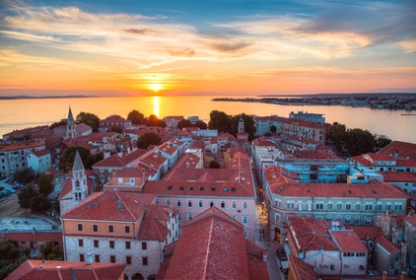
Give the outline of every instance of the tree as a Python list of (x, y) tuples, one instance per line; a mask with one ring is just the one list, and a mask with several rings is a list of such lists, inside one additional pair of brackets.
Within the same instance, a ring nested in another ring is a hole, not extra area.
[(156, 115), (152, 114), (147, 118), (145, 122), (146, 126), (155, 126), (166, 127), (166, 122), (163, 120), (158, 119), (158, 117)]
[(231, 130), (232, 120), (231, 122), (231, 117), (229, 116), (225, 113), (221, 111), (215, 110), (214, 110), (210, 112), (210, 120), (208, 124), (208, 128), (211, 129), (216, 129), (220, 132), (228, 132)]
[(374, 151), (375, 145), (375, 141), (373, 136), (369, 131), (360, 129), (358, 128), (354, 128), (356, 129), (348, 129), (346, 135), (345, 140), (345, 144), (350, 156), (355, 156)]
[(34, 180), (36, 176), (36, 175), (33, 169), (29, 168), (24, 168), (15, 172), (15, 176), (14, 176), (17, 181), (21, 183), (26, 184)]
[(161, 141), (161, 138), (157, 133), (153, 132), (149, 132), (141, 135), (140, 136), (137, 141), (137, 147), (141, 149), (146, 149), (151, 145), (159, 145)]
[(193, 127), (193, 125), (188, 119), (184, 119), (180, 121), (177, 126), (180, 129), (182, 129), (186, 127)]
[(20, 207), (26, 209), (30, 208), (32, 204), (32, 198), (38, 195), (38, 191), (35, 188), (33, 184), (28, 184), (19, 191), (18, 195), (18, 199)]
[(214, 160), (213, 159), (210, 163), (209, 169), (210, 168), (215, 168), (216, 169), (221, 168), (219, 163)]
[(253, 117), (242, 113), (243, 114), (234, 115), (232, 118), (232, 126), (231, 133), (234, 135), (236, 135), (238, 131), (238, 125), (240, 118), (242, 118), (244, 122), (244, 131), (248, 133), (249, 135), (249, 140), (252, 140), (254, 136), (255, 132), (255, 123)]
[(115, 132), (119, 134), (122, 134), (123, 132), (123, 128), (119, 126), (111, 126), (111, 128), (107, 131), (111, 132)]
[(195, 127), (197, 127), (202, 130), (206, 130), (208, 128), (207, 124), (203, 121), (202, 120), (198, 120), (195, 124)]
[(67, 172), (73, 168), (73, 166), (75, 158), (76, 150), (78, 150), (84, 166), (87, 170), (91, 167), (92, 163), (92, 159), (91, 154), (89, 149), (83, 146), (71, 146), (66, 149), (60, 159), (59, 165), (59, 169), (64, 172)]
[(375, 140), (375, 146), (377, 149), (381, 149), (385, 147), (393, 141), (386, 136), (384, 135), (379, 135), (375, 134), (374, 136)]
[(53, 174), (40, 174), (39, 177), (38, 182), (39, 188), (39, 192), (44, 195), (47, 196), (54, 190), (54, 186), (53, 182), (54, 176)]
[(329, 133), (329, 139), (333, 141), (336, 149), (337, 150), (339, 154), (343, 154), (343, 150), (344, 144), (346, 137), (346, 126), (343, 124), (339, 124), (338, 122), (334, 122)]
[(276, 133), (277, 131), (277, 129), (275, 125), (272, 125), (270, 128), (270, 132), (272, 133)]
[(45, 195), (41, 194), (38, 194), (38, 195), (32, 198), (32, 202), (30, 208), (34, 213), (44, 211), (50, 208), (51, 207), (51, 203), (50, 202)]
[(146, 118), (145, 120), (145, 116), (142, 113), (137, 110), (133, 110), (130, 112), (129, 113), (127, 117), (127, 120), (129, 120), (134, 124), (145, 124)]
[(76, 122), (77, 124), (82, 123), (84, 123), (91, 127), (93, 131), (93, 132), (97, 132), (100, 123), (100, 119), (95, 114), (84, 112), (80, 112), (76, 117), (75, 123)]
[(56, 127), (63, 125), (66, 125), (67, 124), (66, 120), (62, 120), (58, 122), (55, 122), (49, 126), (49, 129), (52, 130)]

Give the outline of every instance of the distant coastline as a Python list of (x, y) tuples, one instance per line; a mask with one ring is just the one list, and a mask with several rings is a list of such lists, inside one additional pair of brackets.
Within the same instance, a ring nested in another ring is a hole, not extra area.
[(53, 96), (34, 96), (20, 95), (18, 96), (0, 96), (0, 100), (7, 100), (26, 99), (55, 99), (74, 98), (100, 98), (100, 96), (88, 95), (73, 95), (57, 96), (59, 95)]

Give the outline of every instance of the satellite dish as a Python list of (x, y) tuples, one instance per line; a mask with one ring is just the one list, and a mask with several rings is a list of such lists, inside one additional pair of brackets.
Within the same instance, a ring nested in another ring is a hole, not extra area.
[(336, 222), (334, 221), (332, 221), (332, 225), (335, 226), (336, 224)]
[(337, 226), (341, 225), (340, 224), (337, 220), (336, 225)]

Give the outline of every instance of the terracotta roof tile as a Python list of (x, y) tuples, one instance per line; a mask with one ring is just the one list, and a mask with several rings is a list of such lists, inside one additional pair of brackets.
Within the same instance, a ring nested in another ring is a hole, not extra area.
[[(101, 220), (120, 221), (138, 221), (139, 219), (145, 212), (141, 204), (146, 205), (152, 204), (156, 197), (155, 195), (147, 194), (124, 192), (99, 192), (91, 194), (77, 205), (72, 208), (60, 218), (65, 219)], [(119, 209), (119, 204), (122, 209)]]
[(407, 172), (380, 172), (379, 174), (383, 176), (385, 182), (416, 182), (416, 175), (415, 173)]
[(291, 253), (289, 256), (289, 269), (296, 275), (295, 279), (300, 280), (306, 279), (311, 280), (316, 280), (320, 279), (320, 276), (316, 273), (314, 271), (314, 267), (308, 264), (303, 262), (300, 258), (294, 257)]
[(338, 231), (330, 231), (330, 233), (333, 237), (334, 241), (342, 252), (368, 252), (367, 248), (363, 245), (357, 234), (352, 230), (340, 230)]
[(170, 205), (159, 205), (156, 204), (152, 205), (145, 205), (145, 212), (144, 217), (142, 221), (138, 238), (144, 240), (155, 240), (164, 241), (168, 235), (169, 231), (166, 226), (166, 223), (170, 220), (169, 213), (170, 210), (174, 217), (175, 213)]
[(47, 149), (44, 149), (40, 150), (31, 152), (35, 155), (35, 156), (40, 157), (50, 154), (50, 153)]
[(396, 246), (383, 235), (374, 240), (377, 242), (375, 243), (377, 243), (391, 254), (395, 254), (395, 253), (400, 251), (400, 249)]

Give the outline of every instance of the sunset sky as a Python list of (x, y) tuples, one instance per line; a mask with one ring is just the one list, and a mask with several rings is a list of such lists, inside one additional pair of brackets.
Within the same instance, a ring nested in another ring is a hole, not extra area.
[(109, 1), (102, 0), (76, 1), (50, 0), (36, 1), (2, 0), (0, 4), (0, 96), (17, 95), (61, 95), (78, 94), (111, 95), (190, 95), (194, 94), (217, 95), (297, 94), (314, 93), (344, 93), (386, 91), (416, 92), (416, 1), (366, 1), (362, 0), (328, 1), (313, 0), (283, 1), (214, 0), (204, 1), (161, 0)]

